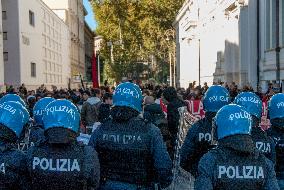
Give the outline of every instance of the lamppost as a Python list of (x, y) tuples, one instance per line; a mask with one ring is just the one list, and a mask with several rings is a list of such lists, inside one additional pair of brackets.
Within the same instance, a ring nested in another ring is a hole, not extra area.
[[(171, 28), (171, 29), (166, 30), (165, 33), (166, 41), (168, 41), (170, 42), (168, 46), (169, 48), (169, 55), (170, 73), (170, 86), (172, 86), (176, 87), (176, 66), (175, 53), (176, 49), (175, 38), (175, 30)], [(172, 65), (173, 63), (173, 67)]]

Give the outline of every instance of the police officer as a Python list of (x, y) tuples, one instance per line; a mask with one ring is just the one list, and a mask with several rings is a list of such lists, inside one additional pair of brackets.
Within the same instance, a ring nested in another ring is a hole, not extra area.
[(44, 133), (43, 120), (43, 116), (45, 112), (45, 109), (47, 105), (55, 100), (54, 98), (46, 97), (41, 99), (35, 104), (35, 105), (33, 109), (33, 116), (34, 122), (30, 129), (29, 140), (29, 145), (33, 146), (34, 144), (38, 144), (44, 141), (45, 140)]
[(262, 102), (258, 96), (254, 93), (250, 92), (244, 92), (240, 94), (235, 98), (234, 103), (243, 107), (251, 114), (252, 118), (252, 127), (251, 136), (253, 140), (255, 143), (257, 149), (261, 152), (269, 159), (274, 162), (275, 162), (275, 155), (276, 157), (275, 150), (275, 144), (271, 137), (268, 136), (266, 132), (262, 130), (259, 126), (261, 120), (262, 112)]
[(280, 93), (282, 94), (277, 94), (273, 96), (270, 100), (268, 108), (268, 112), (271, 124), (271, 128), (269, 129), (268, 130), (268, 135), (272, 137), (276, 145), (276, 163), (275, 168), (276, 174), (280, 188), (281, 190), (284, 189), (284, 94)]
[(47, 190), (60, 190), (64, 189), (81, 190), (94, 188), (97, 189), (99, 182), (99, 163), (97, 155), (95, 151), (92, 147), (88, 146), (79, 145), (76, 140), (78, 133), (80, 120), (80, 116), (76, 107), (76, 106), (67, 100), (59, 100), (49, 103), (43, 115), (43, 123), (45, 131), (45, 137), (46, 141), (36, 146), (32, 146), (27, 153), (27, 161), (28, 169), (31, 180), (31, 189), (37, 190), (43, 187)]
[(279, 189), (276, 178), (273, 162), (268, 159), (256, 149), (255, 144), (251, 137), (252, 119), (250, 114), (242, 107), (238, 105), (232, 104), (223, 107), (216, 115), (216, 121), (218, 145), (216, 149), (211, 150), (200, 159), (198, 170), (198, 176), (195, 182), (195, 190), (211, 190), (216, 189), (221, 190), (225, 189), (236, 190), (252, 190), (256, 189), (277, 190)]
[(15, 148), (15, 145), (23, 129), (23, 127), (28, 121), (28, 111), (20, 104), (16, 102), (11, 101), (5, 102), (0, 103), (0, 190), (23, 189), (29, 189), (29, 186), (26, 173), (25, 157), (24, 153)]
[(181, 149), (181, 155), (180, 166), (184, 169), (189, 172), (195, 177), (197, 176), (198, 163), (201, 157), (212, 147), (211, 142), (212, 121), (216, 114), (218, 110), (229, 103), (229, 92), (223, 87), (218, 85), (214, 85), (209, 88), (206, 93), (203, 100), (203, 104), (205, 112), (205, 117), (197, 122), (190, 128), (188, 132), (184, 143)]
[(142, 110), (142, 94), (140, 88), (132, 83), (126, 82), (119, 85), (115, 90), (113, 97), (113, 102), (114, 106), (111, 111), (111, 119), (104, 123), (94, 131), (90, 140), (90, 144), (97, 150), (101, 166), (101, 185), (100, 189), (105, 190), (113, 189), (136, 190), (165, 188), (170, 185), (172, 178), (172, 163), (166, 149), (160, 130), (152, 124), (147, 122), (138, 116)]

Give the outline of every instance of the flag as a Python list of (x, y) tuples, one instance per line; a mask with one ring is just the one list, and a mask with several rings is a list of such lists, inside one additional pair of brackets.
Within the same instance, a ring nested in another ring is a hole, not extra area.
[(96, 56), (94, 52), (92, 59), (92, 76), (93, 88), (99, 88), (98, 79), (98, 70)]

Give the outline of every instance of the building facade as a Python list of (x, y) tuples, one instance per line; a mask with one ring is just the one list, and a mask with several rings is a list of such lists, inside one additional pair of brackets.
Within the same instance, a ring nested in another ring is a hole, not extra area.
[[(0, 53), (0, 92), (4, 91), (5, 90), (4, 79), (4, 66), (3, 55), (4, 54)], [(6, 16), (6, 12), (2, 11), (2, 5), (0, 2), (0, 12), (1, 10), (2, 14), (0, 14), (0, 52), (3, 52), (3, 36), (7, 34), (5, 34), (3, 33), (2, 24), (2, 15), (3, 15), (5, 20)]]
[[(183, 87), (187, 87), (189, 82), (198, 81), (200, 78), (201, 85), (205, 82), (212, 83), (214, 78), (213, 73), (215, 72), (216, 62), (221, 66), (222, 63), (224, 74), (223, 79), (229, 82), (239, 82), (240, 78), (238, 72), (241, 66), (239, 60), (239, 35), (238, 31), (239, 21), (238, 15), (240, 10), (238, 5), (235, 6), (235, 1), (229, 0), (222, 1), (218, 0), (213, 0), (209, 1), (203, 0), (198, 1), (187, 0), (179, 12), (174, 23), (176, 29), (177, 49), (177, 82)], [(218, 52), (222, 56), (217, 59)], [(217, 71), (221, 71), (218, 67)], [(217, 74), (215, 75), (221, 75), (221, 73)]]
[[(197, 1), (187, 0), (179, 12), (174, 23), (177, 33), (177, 77), (180, 82), (181, 86), (187, 86), (189, 82), (198, 81), (198, 71), (200, 70), (202, 83), (206, 81), (210, 82), (214, 81), (235, 82), (241, 86), (249, 84), (255, 88), (260, 85), (265, 90), (269, 82), (284, 81), (284, 0), (214, 0), (210, 1), (202, 0)], [(279, 7), (279, 15), (276, 15), (277, 9)], [(279, 73), (279, 81), (277, 78), (277, 73)], [(199, 57), (201, 66), (199, 68)]]
[(76, 83), (76, 82), (80, 83), (80, 76), (84, 77), (85, 69), (85, 56), (84, 33), (84, 17), (87, 13), (83, 5), (83, 0), (62, 0), (58, 1), (50, 0), (42, 0), (67, 24), (68, 28), (69, 26), (70, 34), (71, 46), (70, 50), (71, 68), (72, 82)]
[[(260, 84), (264, 89), (269, 82), (276, 83), (279, 81), (283, 84), (284, 80), (284, 0), (259, 0), (261, 1), (254, 3), (250, 2), (248, 7), (252, 6), (257, 7), (257, 3), (259, 3), (258, 7), (259, 7), (258, 13), (259, 17), (259, 51), (258, 55), (259, 59), (259, 78)], [(253, 66), (255, 67), (249, 70), (249, 75), (253, 75), (257, 76), (257, 73), (255, 69), (256, 65)], [(279, 71), (277, 68), (277, 61), (279, 64)], [(277, 7), (279, 10), (279, 15), (277, 15)], [(279, 74), (279, 79), (277, 79), (277, 71)], [(279, 3), (277, 6), (277, 1)]]
[(46, 4), (39, 0), (29, 0), (28, 2), (19, 0), (9, 1), (11, 0), (2, 0), (2, 7), (6, 14), (6, 19), (3, 19), (3, 31), (6, 35), (4, 42), (4, 48), (3, 52), (5, 69), (5, 83), (8, 85), (20, 86), (24, 82), (29, 89), (36, 89), (39, 85), (44, 84), (48, 87), (54, 85), (67, 88), (70, 77), (70, 43), (69, 28)]
[(94, 40), (95, 34), (90, 28), (86, 22), (85, 23), (85, 57), (85, 73), (84, 77), (87, 82), (92, 82), (92, 59), (94, 55)]

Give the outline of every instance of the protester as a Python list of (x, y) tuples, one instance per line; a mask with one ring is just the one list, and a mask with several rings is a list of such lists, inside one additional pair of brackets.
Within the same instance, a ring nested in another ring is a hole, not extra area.
[(99, 111), (99, 107), (102, 103), (100, 97), (101, 99), (101, 93), (100, 89), (94, 89), (91, 95), (93, 95), (87, 99), (84, 103), (82, 107), (81, 114), (81, 119), (83, 124), (86, 128), (86, 132), (87, 134), (91, 134), (93, 129), (93, 124), (94, 126), (95, 122), (98, 122)]
[(178, 108), (185, 106), (186, 106), (185, 102), (182, 100), (178, 98), (178, 95), (174, 87), (169, 87), (165, 89), (163, 93), (163, 96), (168, 103), (167, 106), (167, 115), (168, 125), (171, 136), (171, 144), (172, 150), (170, 151), (170, 155), (173, 160), (174, 153), (174, 149), (176, 144), (178, 131), (179, 120), (180, 118)]

